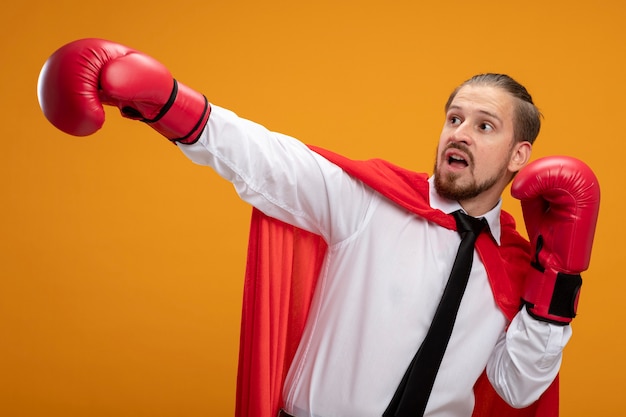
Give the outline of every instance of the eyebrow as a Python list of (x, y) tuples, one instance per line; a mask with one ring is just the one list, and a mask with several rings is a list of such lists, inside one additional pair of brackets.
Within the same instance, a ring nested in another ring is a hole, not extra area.
[[(497, 120), (498, 122), (502, 124), (502, 120), (495, 114), (486, 110), (479, 109), (478, 112), (486, 115)], [(447, 109), (450, 110), (452, 109), (457, 110), (461, 110), (462, 112), (463, 108), (460, 106), (456, 105), (452, 105)]]

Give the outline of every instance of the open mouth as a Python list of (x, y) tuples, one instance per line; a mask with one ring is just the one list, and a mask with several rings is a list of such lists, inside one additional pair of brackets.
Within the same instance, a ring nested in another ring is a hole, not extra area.
[(449, 151), (446, 156), (447, 156), (447, 162), (451, 167), (460, 169), (468, 167), (469, 164), (465, 156), (462, 155), (453, 151)]

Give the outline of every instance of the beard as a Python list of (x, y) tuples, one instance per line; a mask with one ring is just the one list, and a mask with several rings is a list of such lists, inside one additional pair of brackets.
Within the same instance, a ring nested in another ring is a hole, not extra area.
[[(437, 158), (435, 158), (434, 179), (435, 188), (438, 194), (443, 197), (450, 200), (461, 201), (472, 199), (478, 196), (491, 188), (506, 175), (508, 171), (506, 163), (503, 163), (498, 169), (495, 174), (483, 181), (479, 182), (473, 177), (473, 158), (469, 151), (465, 150), (468, 154), (471, 162), (468, 168), (472, 177), (471, 182), (464, 184), (459, 184), (458, 180), (462, 175), (455, 173), (451, 173), (443, 174), (439, 172), (437, 165)], [(462, 148), (457, 145), (452, 147)]]

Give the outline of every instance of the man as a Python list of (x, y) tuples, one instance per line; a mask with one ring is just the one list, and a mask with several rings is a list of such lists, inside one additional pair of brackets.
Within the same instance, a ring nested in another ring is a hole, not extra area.
[[(563, 349), (572, 334), (569, 324), (576, 307), (555, 315), (540, 308), (543, 295), (529, 301), (527, 308), (519, 308), (520, 296), (553, 292), (555, 285), (541, 280), (525, 280), (529, 270), (530, 246), (515, 232), (512, 218), (501, 211), (501, 193), (514, 176), (529, 160), (533, 143), (539, 131), (540, 115), (525, 88), (506, 75), (488, 74), (473, 77), (453, 92), (446, 105), (446, 118), (438, 146), (433, 177), (410, 173), (382, 161), (359, 163), (303, 144), (295, 139), (269, 130), (208, 102), (202, 95), (175, 81), (163, 66), (131, 48), (101, 40), (87, 39), (68, 44), (53, 55), (43, 68), (39, 86), (40, 103), (48, 119), (62, 130), (75, 135), (92, 134), (103, 123), (102, 103), (118, 106), (124, 116), (143, 120), (175, 143), (195, 163), (209, 166), (235, 185), (238, 195), (265, 215), (322, 237), (325, 246), (305, 326), (284, 382), (281, 405), (287, 415), (303, 417), (406, 415), (392, 408), (397, 388), (430, 329), (461, 242), (450, 213), (461, 211), (487, 222), (487, 231), (479, 234), (471, 272), (452, 332), (422, 415), (432, 416), (470, 416), (481, 405), (475, 406), (475, 387), (485, 371), (492, 386), (507, 403), (518, 409), (536, 402), (557, 377)], [(576, 297), (578, 289), (574, 284), (564, 297)], [(544, 206), (529, 216), (539, 219), (544, 213)], [(557, 248), (561, 251), (585, 252), (577, 248)], [(252, 409), (249, 415), (263, 415), (259, 410)], [(520, 195), (534, 187), (524, 186)], [(586, 217), (595, 217), (594, 207)]]

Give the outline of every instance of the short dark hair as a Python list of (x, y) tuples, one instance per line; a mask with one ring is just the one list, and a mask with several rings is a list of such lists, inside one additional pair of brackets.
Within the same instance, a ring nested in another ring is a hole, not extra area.
[(465, 81), (454, 90), (449, 97), (445, 107), (446, 112), (447, 112), (453, 100), (461, 88), (468, 85), (486, 85), (500, 88), (512, 95), (514, 98), (518, 99), (518, 105), (515, 111), (514, 132), (516, 141), (527, 141), (533, 144), (538, 135), (540, 130), (542, 116), (539, 110), (535, 105), (531, 96), (525, 87), (506, 74), (488, 73), (476, 75)]

